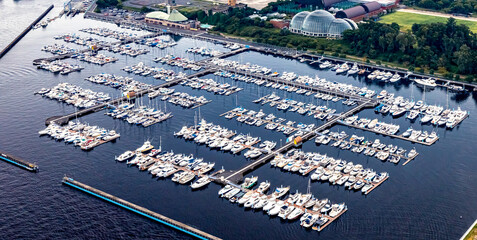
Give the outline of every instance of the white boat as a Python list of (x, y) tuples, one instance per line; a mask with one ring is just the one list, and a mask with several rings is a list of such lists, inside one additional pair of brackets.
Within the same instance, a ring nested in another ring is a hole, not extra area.
[(206, 176), (199, 178), (198, 180), (191, 184), (191, 188), (193, 189), (197, 189), (202, 187), (206, 185), (212, 181)]
[(339, 204), (333, 204), (332, 207), (331, 212), (330, 210), (329, 216), (334, 218), (335, 217), (343, 211), (346, 207), (347, 206), (343, 203)]
[(135, 152), (131, 151), (126, 151), (126, 152), (117, 157), (116, 156), (116, 160), (121, 162), (126, 160), (130, 159), (136, 155)]
[(437, 85), (434, 79), (430, 78), (426, 79), (416, 79), (414, 80), (417, 84), (421, 86), (428, 87), (432, 88), (437, 86)]
[(146, 152), (154, 148), (153, 144), (152, 146), (150, 142), (151, 141), (146, 141), (140, 148), (136, 149), (136, 152)]
[(304, 212), (305, 211), (301, 208), (295, 208), (287, 217), (288, 220), (294, 220), (301, 216)]
[(221, 196), (234, 188), (234, 187), (230, 185), (226, 185), (225, 187), (219, 190), (218, 195)]

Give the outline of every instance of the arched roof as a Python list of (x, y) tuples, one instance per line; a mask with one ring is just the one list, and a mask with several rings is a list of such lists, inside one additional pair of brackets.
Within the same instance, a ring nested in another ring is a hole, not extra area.
[(364, 7), (360, 5), (360, 6), (353, 7), (342, 11), (337, 12), (336, 15), (337, 18), (352, 18), (364, 15), (367, 13)]
[(327, 8), (336, 3), (343, 1), (344, 0), (322, 0), (322, 2), (325, 8)]
[(295, 15), (292, 19), (290, 23), (290, 29), (294, 29), (301, 30), (301, 29), (303, 25), (304, 19), (311, 13), (307, 11), (303, 11)]
[(362, 4), (362, 5), (368, 13), (371, 12), (378, 10), (382, 9), (381, 8), (381, 4), (377, 2), (367, 2), (369, 3)]
[(146, 14), (145, 18), (151, 18), (169, 21), (172, 22), (180, 22), (189, 20), (182, 14), (176, 10), (174, 10), (176, 9), (172, 10), (170, 14), (160, 11), (157, 11)]
[(347, 21), (353, 29), (353, 30), (358, 29), (358, 25), (353, 20), (345, 18), (342, 19), (346, 21)]
[(316, 10), (309, 14), (304, 20), (302, 29), (304, 32), (320, 34), (327, 34), (327, 33), (329, 26), (333, 20), (335, 20), (334, 16), (330, 13), (324, 10)]
[(334, 36), (337, 35), (341, 35), (343, 31), (350, 29), (352, 30), (353, 28), (346, 20), (342, 19), (335, 19), (330, 25), (328, 32), (329, 34)]

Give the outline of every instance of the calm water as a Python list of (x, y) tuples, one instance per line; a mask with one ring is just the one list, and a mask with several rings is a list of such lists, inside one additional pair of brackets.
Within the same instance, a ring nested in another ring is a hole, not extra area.
[[(117, 56), (120, 61), (102, 67), (82, 62), (85, 70), (65, 76), (38, 70), (31, 64), (33, 59), (50, 55), (39, 50), (43, 45), (63, 42), (54, 40), (53, 36), (70, 32), (88, 36), (78, 30), (85, 26), (103, 26), (115, 29), (115, 25), (84, 19), (78, 16), (72, 19), (64, 17), (50, 24), (47, 28), (32, 31), (0, 61), (0, 149), (37, 163), (42, 171), (33, 174), (0, 161), (0, 203), (2, 207), (0, 234), (4, 238), (41, 238), (50, 239), (79, 238), (121, 238), (128, 239), (165, 238), (188, 239), (185, 235), (62, 185), (61, 178), (66, 174), (82, 182), (225, 239), (433, 239), (457, 239), (477, 217), (475, 184), (477, 180), (476, 120), (475, 116), (477, 101), (472, 95), (458, 99), (440, 88), (424, 94), (421, 89), (407, 83), (400, 85), (380, 85), (356, 78), (335, 75), (332, 71), (321, 71), (299, 62), (250, 52), (231, 57), (231, 59), (268, 66), (277, 71), (292, 71), (299, 74), (316, 75), (335, 81), (351, 83), (378, 91), (382, 89), (416, 99), (425, 98), (428, 103), (460, 107), (471, 112), (470, 118), (451, 131), (438, 130), (441, 139), (432, 147), (422, 146), (340, 126), (332, 128), (400, 145), (406, 149), (416, 148), (420, 154), (417, 159), (406, 166), (383, 163), (377, 159), (327, 146), (318, 147), (312, 142), (304, 143), (303, 150), (323, 153), (381, 171), (390, 172), (390, 178), (368, 196), (324, 183), (312, 182), (311, 191), (319, 198), (328, 198), (334, 202), (346, 202), (350, 210), (320, 233), (301, 228), (298, 222), (288, 223), (260, 212), (246, 210), (217, 197), (220, 186), (213, 184), (202, 190), (192, 192), (190, 187), (175, 184), (169, 179), (158, 181), (146, 173), (114, 161), (114, 156), (139, 146), (149, 138), (157, 147), (161, 137), (163, 149), (172, 149), (178, 153), (192, 153), (209, 161), (216, 162), (216, 168), (235, 169), (245, 165), (247, 161), (244, 157), (216, 151), (176, 138), (172, 134), (184, 125), (191, 125), (199, 109), (187, 110), (167, 103), (167, 108), (174, 114), (173, 118), (145, 129), (106, 116), (99, 112), (80, 119), (91, 124), (118, 130), (122, 137), (114, 143), (104, 144), (89, 153), (36, 134), (44, 126), (44, 120), (50, 116), (73, 112), (73, 107), (32, 95), (36, 90), (65, 82), (118, 96), (118, 90), (84, 81), (85, 77), (103, 72), (128, 76), (154, 85), (160, 81), (125, 73), (120, 68), (140, 62), (150, 65), (171, 68), (151, 61), (153, 57), (168, 54), (192, 58), (183, 51), (192, 46), (206, 46), (222, 49), (214, 44), (176, 37), (179, 44), (173, 48), (163, 50), (155, 49), (148, 54), (133, 58), (107, 52), (103, 54)], [(254, 104), (250, 101), (273, 91), (248, 84), (211, 76), (206, 77), (238, 85), (245, 90), (230, 96), (219, 96), (182, 86), (173, 87), (178, 90), (205, 97), (214, 101), (200, 108), (200, 115), (207, 120), (238, 131), (278, 142), (285, 138), (283, 134), (241, 124), (218, 116), (238, 105), (255, 110), (259, 110), (299, 122), (320, 124), (320, 121), (293, 113), (279, 112), (274, 108)], [(49, 5), (40, 1), (0, 1), (0, 47), (5, 46)], [(273, 186), (290, 185), (293, 190), (306, 191), (308, 177), (282, 172), (266, 165), (253, 172), (261, 181), (270, 180)], [(403, 118), (377, 115), (371, 110), (365, 110), (359, 116), (378, 118), (384, 121), (400, 124), (403, 131), (409, 126), (429, 130), (433, 127), (410, 122)], [(313, 98), (275, 90), (278, 95), (302, 101), (326, 104), (340, 111), (347, 110), (342, 104), (321, 102)], [(145, 98), (138, 101), (164, 107), (163, 101)], [(52, 17), (60, 11), (56, 7), (48, 17)], [(55, 6), (62, 6), (62, 2), (54, 0)], [(70, 43), (73, 48), (83, 48)], [(77, 63), (71, 59), (66, 62)]]

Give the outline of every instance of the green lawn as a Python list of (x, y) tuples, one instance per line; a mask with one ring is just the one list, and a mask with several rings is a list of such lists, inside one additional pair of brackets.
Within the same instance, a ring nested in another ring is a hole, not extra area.
[[(411, 29), (411, 28), (414, 23), (423, 24), (439, 22), (445, 23), (447, 20), (447, 18), (443, 17), (432, 16), (420, 14), (403, 12), (396, 12), (389, 14), (382, 17), (381, 18), (380, 22), (390, 24), (394, 22), (400, 25), (402, 31), (406, 31)], [(468, 26), (472, 32), (477, 33), (477, 22), (456, 19), (457, 24), (463, 24)]]

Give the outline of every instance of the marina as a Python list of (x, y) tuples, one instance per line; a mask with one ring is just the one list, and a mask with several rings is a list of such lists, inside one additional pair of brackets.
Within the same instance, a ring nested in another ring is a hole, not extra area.
[[(475, 178), (469, 174), (475, 165), (472, 161), (474, 125), (475, 98), (469, 91), (467, 96), (455, 87), (471, 85), (452, 83), (446, 86), (444, 81), (436, 79), (433, 89), (421, 85), (433, 83), (428, 78), (387, 68), (303, 53), (209, 34), (200, 30), (165, 29), (149, 24), (135, 25), (132, 17), (128, 26), (101, 22), (82, 16), (114, 17), (90, 12), (75, 18), (64, 16), (49, 22), (48, 28), (39, 28), (23, 39), (29, 44), (11, 51), (16, 63), (2, 63), (9, 70), (1, 73), (3, 88), (16, 90), (3, 93), (0, 97), (9, 107), (2, 113), (11, 125), (2, 129), (6, 137), (0, 143), (5, 150), (36, 161), (42, 166), (42, 180), (30, 183), (38, 192), (13, 182), (11, 186), (27, 192), (49, 196), (59, 192), (65, 201), (50, 199), (39, 204), (44, 211), (52, 211), (47, 206), (74, 214), (75, 218), (67, 221), (82, 227), (78, 230), (53, 227), (52, 233), (90, 234), (94, 239), (106, 234), (112, 238), (132, 237), (184, 238), (183, 233), (202, 239), (219, 239), (198, 229), (229, 239), (288, 239), (345, 238), (352, 236), (371, 239), (375, 236), (422, 239), (453, 238), (467, 220), (457, 216), (473, 212), (471, 205), (475, 197), (466, 184)], [(138, 206), (65, 177), (65, 184), (137, 213), (154, 221), (132, 217), (69, 191), (54, 189), (58, 172), (80, 177), (87, 183), (138, 204)], [(114, 223), (102, 220), (101, 228), (83, 220), (97, 216), (99, 210), (103, 219), (115, 219)], [(18, 220), (5, 218), (6, 227), (19, 224)], [(176, 222), (154, 212), (163, 213), (187, 224)], [(50, 213), (38, 213), (47, 221), (52, 221)], [(459, 191), (469, 192), (468, 199), (459, 198)], [(409, 226), (402, 223), (402, 216), (415, 223)], [(85, 151), (73, 151), (67, 144), (78, 146)], [(22, 238), (18, 233), (3, 229), (13, 237)], [(154, 222), (160, 222), (179, 231), (172, 231)], [(455, 230), (446, 221), (454, 218)], [(83, 208), (81, 214), (69, 205)], [(435, 199), (431, 205), (425, 205), (429, 198)], [(65, 144), (52, 143), (50, 137)], [(26, 146), (32, 150), (19, 154)], [(25, 117), (18, 118), (20, 112), (26, 112)], [(34, 211), (27, 205), (23, 211)], [(9, 199), (20, 201), (7, 193)], [(243, 236), (244, 225), (249, 228)], [(408, 204), (412, 197), (416, 204)], [(437, 225), (449, 230), (436, 229)], [(79, 63), (87, 58), (89, 63)]]
[(368, 140), (361, 136), (352, 135), (349, 139), (345, 139), (349, 136), (343, 131), (341, 132), (334, 132), (328, 131), (326, 135), (323, 131), (319, 136), (315, 138), (315, 144), (322, 144), (326, 145), (332, 140), (336, 141), (330, 144), (330, 145), (334, 147), (338, 147), (343, 150), (349, 150), (356, 153), (363, 153), (363, 154), (371, 157), (375, 156), (377, 158), (382, 161), (388, 161), (397, 164), (402, 159), (406, 161), (403, 165), (416, 158), (419, 154), (413, 149), (408, 152), (402, 148), (391, 144), (387, 145), (383, 143), (381, 143), (379, 139), (375, 139), (374, 141)]
[(275, 157), (271, 162), (271, 166), (287, 171), (305, 176), (312, 172), (310, 179), (314, 181), (329, 181), (330, 184), (339, 186), (342, 185), (349, 190), (360, 191), (366, 195), (368, 194), (386, 180), (389, 176), (387, 172), (377, 173), (371, 169), (364, 169), (361, 164), (353, 164), (353, 162), (348, 162), (344, 160), (338, 159), (317, 153), (307, 153), (293, 149), (287, 152), (288, 153), (276, 155)]
[(62, 127), (54, 124), (51, 124), (46, 128), (38, 132), (39, 136), (45, 135), (49, 136), (56, 141), (60, 141), (64, 140), (65, 144), (73, 144), (74, 146), (78, 146), (83, 150), (87, 151), (92, 149), (102, 144), (113, 141), (120, 137), (120, 134), (113, 130), (107, 130), (103, 128), (96, 126), (91, 126), (87, 123), (73, 122), (69, 122), (66, 126)]

